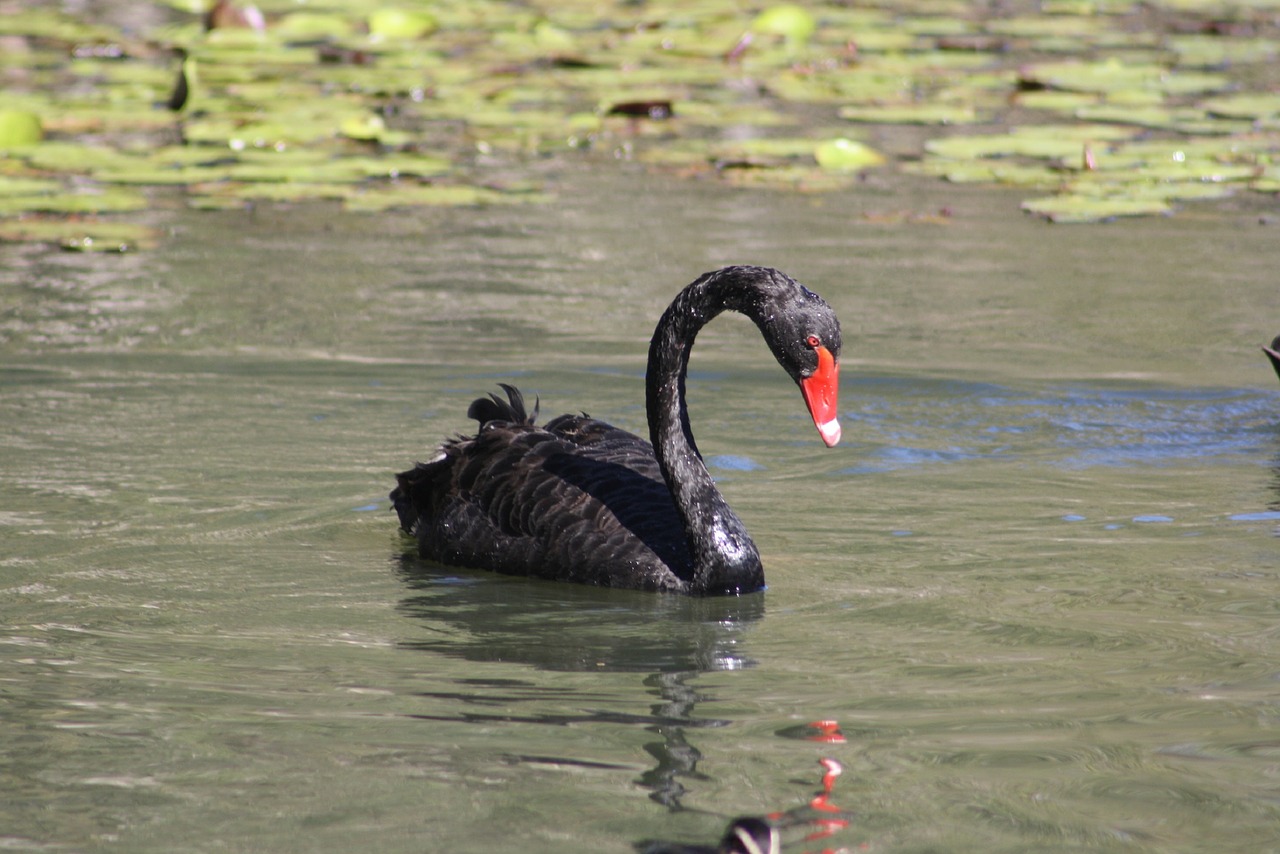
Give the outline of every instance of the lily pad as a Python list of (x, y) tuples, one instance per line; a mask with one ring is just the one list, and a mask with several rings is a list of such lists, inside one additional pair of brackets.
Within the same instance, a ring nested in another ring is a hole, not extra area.
[(1178, 131), (1183, 133), (1225, 135), (1247, 132), (1251, 127), (1247, 123), (1212, 120), (1203, 109), (1192, 107), (1141, 106), (1114, 104), (1100, 104), (1081, 107), (1076, 112), (1077, 118), (1097, 122), (1112, 122), (1151, 128)]
[(398, 8), (382, 8), (371, 13), (368, 20), (369, 35), (376, 39), (418, 39), (435, 31), (439, 25), (435, 17), (423, 11)]
[(1020, 204), (1024, 211), (1044, 217), (1055, 223), (1085, 223), (1106, 221), (1121, 217), (1168, 214), (1173, 210), (1165, 200), (1149, 200), (1106, 198), (1080, 195), (1060, 195), (1027, 200)]
[(319, 12), (293, 12), (278, 19), (271, 30), (274, 35), (294, 40), (306, 40), (320, 38), (340, 38), (355, 34), (355, 24), (351, 19), (338, 14), (330, 14)]
[(34, 212), (49, 213), (105, 213), (144, 210), (148, 205), (146, 198), (139, 193), (127, 190), (114, 189), (95, 193), (42, 193), (31, 195), (0, 195), (0, 215)]
[(63, 187), (59, 181), (49, 179), (0, 176), (0, 199), (12, 196), (29, 196), (55, 193)]
[(43, 137), (43, 129), (39, 116), (32, 112), (22, 110), (0, 109), (0, 150), (29, 146), (40, 142)]
[(751, 23), (751, 32), (783, 36), (791, 47), (803, 47), (812, 37), (817, 28), (817, 23), (812, 14), (806, 8), (793, 4), (780, 4), (765, 9)]
[(976, 113), (972, 106), (925, 102), (914, 104), (899, 104), (856, 106), (846, 106), (839, 109), (838, 114), (841, 118), (851, 121), (867, 123), (922, 125), (945, 125), (972, 124), (978, 120)]
[(1219, 91), (1230, 87), (1232, 81), (1225, 75), (1175, 72), (1162, 65), (1151, 63), (1126, 63), (1114, 57), (1103, 61), (1090, 63), (1073, 61), (1040, 63), (1025, 66), (1019, 71), (1020, 84), (1025, 88), (1043, 88), (1082, 92), (1112, 93), (1128, 90), (1154, 90), (1163, 92), (1184, 94)]
[(374, 212), (397, 208), (428, 206), (470, 206), (500, 204), (541, 203), (549, 200), (548, 196), (538, 193), (506, 193), (488, 188), (464, 185), (400, 185), (371, 189), (349, 195), (344, 200), (344, 208), (351, 211)]
[(1048, 90), (1020, 91), (1014, 99), (1018, 105), (1024, 108), (1071, 114), (1083, 107), (1091, 106), (1097, 104), (1100, 96), (1095, 93), (1086, 93)]
[(156, 230), (138, 224), (87, 219), (25, 219), (21, 220), (0, 221), (0, 241), (55, 244), (69, 250), (117, 253), (154, 247), (160, 238)]
[(1280, 93), (1240, 93), (1207, 100), (1201, 105), (1209, 114), (1231, 118), (1255, 120), (1280, 116)]
[(1041, 164), (1026, 164), (994, 159), (982, 159), (970, 161), (930, 160), (905, 166), (905, 171), (940, 177), (954, 183), (988, 183), (1027, 187), (1046, 190), (1055, 188), (1061, 184), (1063, 177), (1062, 171)]
[(1275, 61), (1280, 52), (1280, 43), (1268, 38), (1224, 38), (1218, 35), (1177, 35), (1167, 39), (1167, 46), (1177, 54), (1179, 65), (1210, 68), (1218, 68), (1230, 64), (1262, 63)]
[(258, 183), (232, 183), (213, 185), (196, 185), (191, 189), (197, 194), (251, 201), (282, 202), (296, 202), (316, 200), (342, 200), (354, 192), (352, 185), (344, 183), (304, 183), (292, 182), (274, 183), (260, 182)]
[(844, 138), (839, 138), (819, 143), (814, 150), (814, 156), (819, 166), (825, 169), (837, 171), (859, 171), (886, 163), (884, 155), (861, 142)]
[(1105, 125), (1046, 125), (1016, 128), (1007, 134), (961, 135), (926, 141), (925, 148), (929, 154), (954, 160), (1014, 156), (1051, 160), (1079, 159), (1085, 145), (1094, 142), (1128, 139), (1136, 135), (1135, 130)]

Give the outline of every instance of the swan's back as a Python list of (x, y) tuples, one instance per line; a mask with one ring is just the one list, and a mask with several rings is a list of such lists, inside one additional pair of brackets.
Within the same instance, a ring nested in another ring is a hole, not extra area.
[(390, 494), (403, 528), (417, 539), (421, 556), (443, 563), (596, 585), (656, 590), (687, 591), (693, 563), (683, 525), (649, 444), (636, 435), (583, 415), (562, 415), (540, 427), (535, 424), (537, 410), (528, 414), (520, 391), (504, 384), (507, 401), (493, 395), (474, 401), (467, 413), (481, 424), (477, 435), (447, 441), (436, 458), (397, 475), (398, 487)]

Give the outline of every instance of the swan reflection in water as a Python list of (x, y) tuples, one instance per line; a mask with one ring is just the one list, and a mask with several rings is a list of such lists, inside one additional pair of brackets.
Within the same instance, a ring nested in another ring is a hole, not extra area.
[[(548, 671), (643, 673), (644, 688), (657, 698), (646, 712), (588, 711), (573, 715), (536, 713), (528, 716), (463, 711), (447, 720), (482, 723), (515, 722), (555, 725), (596, 722), (639, 726), (658, 737), (644, 746), (655, 764), (636, 781), (649, 790), (652, 799), (673, 810), (682, 809), (683, 779), (696, 778), (701, 754), (688, 738), (688, 732), (731, 724), (729, 720), (696, 716), (696, 705), (707, 698), (693, 686), (700, 673), (744, 669), (752, 664), (740, 648), (743, 636), (764, 613), (763, 596), (702, 598), (642, 595), (638, 593), (488, 576), (466, 578), (406, 556), (402, 560), (401, 575), (415, 593), (402, 601), (401, 610), (412, 617), (449, 630), (402, 642), (403, 647), (480, 662), (517, 663)], [(483, 682), (469, 679), (458, 695), (483, 690)]]
[[(634, 780), (653, 800), (673, 812), (688, 810), (682, 801), (693, 782), (703, 778), (697, 767), (703, 756), (695, 743), (697, 731), (733, 725), (730, 719), (697, 716), (697, 704), (710, 698), (696, 687), (702, 673), (744, 669), (754, 665), (744, 649), (744, 641), (765, 610), (764, 596), (720, 597), (653, 596), (648, 594), (453, 571), (409, 556), (399, 558), (399, 573), (411, 592), (400, 604), (400, 611), (434, 629), (402, 642), (401, 647), (477, 662), (504, 662), (549, 671), (635, 673), (654, 700), (644, 712), (588, 710), (572, 714), (511, 711), (511, 705), (525, 699), (536, 706), (539, 694), (534, 680), (468, 678), (460, 681), (455, 692), (432, 692), (434, 700), (459, 700), (471, 707), (452, 714), (419, 715), (419, 719), (488, 725), (509, 723), (561, 726), (587, 722), (639, 727), (655, 736), (643, 745), (652, 763)], [(649, 840), (636, 845), (645, 854), (709, 851), (777, 852), (767, 845), (780, 833), (821, 830), (842, 817), (813, 812), (812, 803), (803, 810), (733, 821), (724, 839), (754, 832), (758, 848), (700, 848)], [(601, 763), (569, 756), (509, 755), (509, 762), (601, 767)], [(827, 728), (787, 727), (779, 736), (832, 743), (841, 740)], [(501, 694), (503, 712), (475, 711), (475, 701)], [(628, 770), (630, 764), (604, 767)]]

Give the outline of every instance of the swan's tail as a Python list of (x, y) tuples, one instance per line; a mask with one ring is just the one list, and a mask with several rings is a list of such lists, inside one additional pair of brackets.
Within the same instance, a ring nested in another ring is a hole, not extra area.
[[(477, 437), (460, 436), (444, 443), (435, 457), (427, 462), (419, 462), (410, 470), (397, 474), (397, 486), (389, 495), (403, 530), (418, 538), (423, 525), (436, 517), (453, 487), (455, 461)], [(483, 433), (491, 426), (532, 427), (539, 412), (539, 402), (536, 398), (532, 413), (527, 412), (524, 397), (518, 389), (508, 384), (498, 383), (506, 394), (506, 401), (495, 394), (473, 400), (466, 414), (480, 423), (479, 433)]]
[(482, 428), (490, 422), (497, 421), (522, 426), (533, 426), (539, 412), (540, 400), (535, 397), (535, 405), (531, 414), (526, 411), (523, 395), (516, 387), (503, 383), (498, 384), (505, 392), (508, 398), (505, 402), (496, 394), (490, 393), (487, 398), (479, 398), (472, 402), (468, 409), (467, 416), (478, 421)]

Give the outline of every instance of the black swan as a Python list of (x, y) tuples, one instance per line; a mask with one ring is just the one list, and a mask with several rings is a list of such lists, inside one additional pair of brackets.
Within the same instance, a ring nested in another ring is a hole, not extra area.
[(1278, 377), (1280, 377), (1280, 336), (1278, 336), (1271, 342), (1270, 346), (1264, 346), (1262, 349), (1270, 361)]
[(586, 415), (562, 415), (537, 428), (519, 390), (501, 383), (507, 400), (494, 395), (474, 401), (466, 414), (480, 423), (477, 435), (446, 441), (435, 458), (397, 475), (398, 484), (390, 496), (404, 531), (418, 540), (420, 556), (445, 564), (605, 586), (707, 595), (748, 593), (764, 588), (764, 575), (756, 546), (713, 482), (693, 440), (685, 399), (686, 374), (693, 342), (700, 328), (725, 309), (740, 312), (754, 320), (779, 363), (797, 383), (826, 446), (834, 446), (840, 438), (837, 404), (840, 325), (831, 307), (820, 297), (776, 269), (736, 265), (705, 274), (681, 291), (659, 320), (650, 344), (646, 378), (646, 406), (651, 442)]

